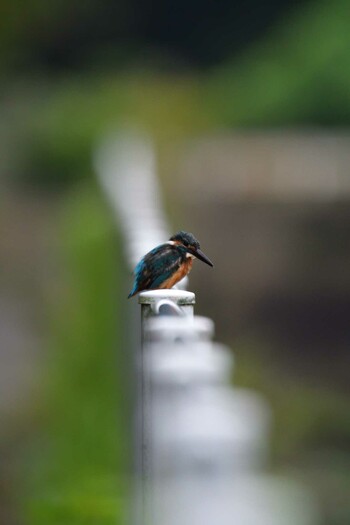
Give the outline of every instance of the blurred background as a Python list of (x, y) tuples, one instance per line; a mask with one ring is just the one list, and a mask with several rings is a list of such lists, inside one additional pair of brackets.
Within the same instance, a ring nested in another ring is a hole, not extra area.
[(171, 227), (193, 232), (215, 265), (214, 272), (197, 263), (191, 275), (190, 288), (197, 296), (196, 312), (214, 318), (218, 338), (232, 347), (236, 356), (235, 384), (255, 388), (271, 403), (274, 419), (271, 472), (285, 474), (311, 487), (321, 505), (322, 525), (347, 525), (350, 521), (349, 315), (350, 311), (350, 6), (347, 0), (302, 0), (195, 2), (91, 0), (87, 2), (2, 0), (0, 22), (0, 171), (1, 175), (0, 240), (0, 347), (0, 522), (7, 525), (94, 524), (124, 524), (128, 503), (130, 464), (130, 358), (123, 314), (132, 279), (123, 259), (123, 239), (114, 223), (93, 171), (92, 157), (96, 142), (105, 131), (116, 126), (138, 126), (154, 139), (158, 172)]

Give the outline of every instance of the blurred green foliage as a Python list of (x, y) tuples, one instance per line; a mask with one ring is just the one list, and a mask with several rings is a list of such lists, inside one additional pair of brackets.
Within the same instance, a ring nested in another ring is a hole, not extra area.
[(113, 226), (97, 188), (90, 184), (70, 195), (63, 209), (63, 225), (58, 232), (64, 257), (63, 264), (66, 274), (52, 313), (52, 339), (48, 351), (44, 397), (45, 424), (40, 440), (33, 445), (34, 452), (29, 480), (27, 513), (33, 525), (53, 523), (100, 524), (125, 523), (125, 514), (129, 460), (130, 422), (128, 412), (128, 391), (125, 372), (128, 368), (123, 350), (122, 315), (117, 299), (121, 293), (118, 257), (114, 248), (115, 234)]
[(159, 148), (208, 127), (210, 122), (206, 113), (200, 105), (200, 89), (197, 81), (180, 77), (169, 78), (158, 75), (136, 73), (123, 77), (114, 75), (98, 79), (87, 77), (87, 87), (82, 91), (80, 79), (74, 79), (55, 89), (53, 95), (44, 103), (34, 104), (29, 114), (27, 128), (22, 133), (22, 139), (26, 145), (26, 157), (21, 177), (28, 184), (50, 188), (63, 187), (92, 175), (92, 165), (91, 156), (95, 143), (105, 131), (114, 126), (136, 124), (151, 132)]
[(328, 125), (344, 125), (350, 123), (350, 57), (348, 52), (350, 45), (350, 37), (349, 24), (350, 8), (348, 0), (337, 0), (333, 2), (312, 2), (298, 8), (293, 14), (281, 21), (267, 37), (234, 62), (224, 64), (212, 73), (210, 93), (210, 98), (213, 111), (219, 115), (225, 125), (263, 126)]
[(244, 127), (345, 125), (350, 123), (350, 55), (349, 6), (347, 0), (337, 0), (333, 3), (317, 2), (307, 3), (284, 19), (264, 38), (236, 59), (201, 73), (162, 72), (151, 66), (139, 67), (119, 73), (93, 65), (83, 73), (71, 74), (45, 81), (44, 94), (38, 93), (35, 85), (23, 91), (30, 106), (16, 117), (15, 127), (21, 121), (23, 166), (21, 176), (30, 183), (56, 188), (84, 178), (91, 173), (91, 151), (95, 140), (109, 127), (133, 123), (151, 132), (157, 143), (162, 158), (162, 147), (196, 134), (226, 128)]

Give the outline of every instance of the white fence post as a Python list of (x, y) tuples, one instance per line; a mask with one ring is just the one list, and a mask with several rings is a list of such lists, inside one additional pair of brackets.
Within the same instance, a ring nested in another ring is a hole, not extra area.
[(150, 377), (146, 372), (145, 336), (147, 319), (148, 320), (155, 316), (165, 316), (164, 320), (171, 316), (192, 318), (195, 301), (195, 297), (194, 293), (181, 290), (157, 290), (142, 292), (139, 296), (139, 303), (141, 306), (141, 338), (140, 351), (138, 355), (137, 369), (138, 387), (136, 424), (137, 424), (139, 455), (140, 482), (137, 490), (142, 524), (147, 523), (147, 519), (151, 520), (152, 510), (150, 491), (153, 484), (152, 477), (152, 446), (151, 439), (152, 433), (150, 427), (152, 421), (151, 414), (151, 405), (152, 401)]

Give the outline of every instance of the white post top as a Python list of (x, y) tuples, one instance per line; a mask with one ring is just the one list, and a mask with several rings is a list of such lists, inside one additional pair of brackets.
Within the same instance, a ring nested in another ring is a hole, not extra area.
[(192, 292), (182, 290), (172, 289), (159, 289), (157, 290), (151, 290), (140, 293), (138, 300), (139, 304), (145, 304), (150, 305), (156, 303), (161, 300), (169, 300), (180, 306), (185, 305), (195, 305), (195, 294)]

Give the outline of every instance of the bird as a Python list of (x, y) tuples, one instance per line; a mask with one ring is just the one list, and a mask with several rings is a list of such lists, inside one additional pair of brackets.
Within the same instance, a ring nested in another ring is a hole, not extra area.
[(184, 231), (180, 231), (175, 234), (166, 242), (154, 248), (142, 258), (135, 268), (134, 273), (134, 280), (133, 287), (128, 297), (129, 298), (144, 290), (167, 289), (171, 288), (191, 271), (194, 259), (196, 258), (213, 267), (213, 262), (200, 250), (200, 244), (193, 234)]

